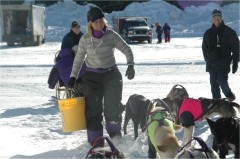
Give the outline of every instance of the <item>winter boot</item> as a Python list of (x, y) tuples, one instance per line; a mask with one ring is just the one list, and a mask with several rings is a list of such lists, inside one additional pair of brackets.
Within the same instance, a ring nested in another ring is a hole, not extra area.
[(112, 121), (110, 122), (106, 122), (106, 129), (111, 139), (112, 138), (117, 136), (122, 137), (121, 132), (121, 123), (119, 122)]
[(230, 102), (235, 100), (236, 98), (235, 94), (231, 92), (227, 97), (228, 101), (230, 101)]
[[(103, 136), (103, 129), (97, 131), (93, 131), (87, 130), (87, 132), (88, 142), (93, 146), (95, 142), (98, 138)], [(97, 143), (99, 144), (95, 146), (97, 147), (101, 147), (104, 146), (104, 143)]]

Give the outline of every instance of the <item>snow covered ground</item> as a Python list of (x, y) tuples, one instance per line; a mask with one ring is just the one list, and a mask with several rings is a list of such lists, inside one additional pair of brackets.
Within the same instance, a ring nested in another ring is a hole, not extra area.
[[(86, 25), (86, 12), (89, 6), (80, 6), (74, 5), (74, 2), (65, 2), (48, 7), (46, 20), (47, 26), (47, 41), (44, 45), (36, 47), (7, 47), (5, 42), (0, 43), (0, 140), (0, 158), (22, 159), (33, 158), (84, 158), (90, 148), (86, 138), (86, 131), (79, 131), (71, 133), (63, 133), (61, 119), (57, 102), (50, 97), (55, 95), (55, 91), (48, 89), (47, 81), (49, 73), (53, 65), (54, 54), (60, 49), (62, 36), (68, 32), (70, 23), (80, 17), (83, 32)], [(182, 84), (187, 90), (192, 98), (205, 97), (211, 98), (209, 79), (209, 75), (205, 71), (205, 65), (202, 54), (201, 47), (203, 33), (211, 24), (209, 20), (212, 9), (218, 6), (215, 4), (211, 4), (197, 8), (191, 7), (182, 12), (174, 7), (161, 1), (151, 1), (147, 3), (133, 4), (126, 8), (125, 12), (115, 12), (106, 16), (109, 20), (112, 15), (126, 15), (135, 13), (141, 16), (148, 16), (151, 24), (157, 20), (163, 23), (167, 21), (173, 26), (173, 37), (170, 43), (156, 44), (156, 38), (151, 45), (145, 43), (137, 44), (131, 44), (134, 54), (136, 66), (135, 65), (136, 75), (134, 80), (128, 80), (124, 77), (123, 96), (122, 102), (125, 103), (130, 95), (134, 93), (142, 94), (150, 99), (165, 97), (174, 84)], [(113, 140), (114, 144), (125, 153), (127, 158), (147, 158), (147, 140), (146, 133), (141, 133), (138, 139), (134, 141), (133, 125), (130, 121), (128, 128), (128, 134), (123, 136), (122, 140)], [(239, 4), (233, 4), (223, 8), (225, 20), (229, 24), (239, 33)], [(197, 127), (194, 135), (202, 137), (210, 147), (212, 143), (212, 138), (206, 120), (200, 123), (196, 123)], [(235, 74), (229, 74), (229, 83), (237, 98), (235, 102), (240, 103), (240, 87), (239, 83), (240, 71)], [(120, 70), (124, 76), (127, 67), (125, 57), (116, 49), (116, 59)], [(182, 133), (177, 133), (177, 136), (181, 141)], [(184, 31), (185, 27), (191, 29), (189, 30)], [(51, 16), (53, 12), (56, 16)], [(178, 18), (181, 14), (182, 19)], [(194, 11), (194, 18), (192, 13)]]
[[(48, 89), (47, 81), (49, 73), (51, 69), (55, 53), (60, 46), (60, 43), (50, 42), (38, 47), (10, 47), (2, 46), (0, 55), (1, 71), (1, 76), (0, 81), (1, 85), (1, 94), (0, 99), (1, 103), (0, 112), (1, 131), (0, 140), (0, 158), (10, 158), (14, 159), (19, 158), (84, 158), (90, 146), (86, 140), (86, 131), (79, 131), (72, 133), (63, 133), (62, 128), (60, 115), (57, 103), (50, 98), (55, 95), (55, 91)], [(200, 97), (211, 97), (208, 72), (206, 73), (200, 46), (201, 44), (201, 38), (173, 38), (171, 43), (155, 44), (145, 44), (131, 45), (134, 52), (136, 65), (136, 77), (131, 81), (124, 77), (123, 100), (125, 104), (130, 95), (134, 93), (142, 94), (150, 99), (165, 97), (173, 85), (178, 84), (182, 84), (187, 90), (191, 97), (197, 98)], [(145, 133), (140, 135), (140, 137), (134, 142), (133, 126), (131, 121), (130, 123), (127, 135), (123, 136), (123, 139), (114, 141), (117, 147), (123, 151), (128, 158), (147, 158), (147, 138)], [(210, 146), (212, 141), (208, 126), (204, 120), (203, 122), (197, 124), (195, 135), (202, 137)], [(236, 102), (240, 103), (240, 90), (239, 79), (240, 71), (233, 75), (229, 74), (229, 81), (230, 85), (237, 97)], [(116, 51), (116, 58), (118, 62), (120, 70), (124, 76), (126, 70), (125, 57), (118, 51)], [(180, 140), (182, 133), (178, 134)]]

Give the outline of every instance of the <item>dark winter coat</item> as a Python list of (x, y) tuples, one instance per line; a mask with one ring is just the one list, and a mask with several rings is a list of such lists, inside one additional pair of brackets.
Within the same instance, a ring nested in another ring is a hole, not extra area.
[(166, 23), (165, 24), (163, 27), (164, 34), (170, 34), (171, 27)]
[(83, 34), (81, 31), (79, 34), (75, 34), (71, 29), (70, 32), (65, 35), (62, 42), (61, 49), (61, 50), (65, 48), (71, 48), (76, 45), (79, 44), (79, 41), (81, 37)]
[(213, 71), (218, 71), (225, 70), (229, 72), (230, 72), (230, 67), (231, 61), (236, 62), (236, 64), (239, 60), (239, 40), (237, 35), (235, 31), (229, 27), (224, 24), (224, 22), (222, 22), (219, 27), (216, 28), (214, 24), (205, 33), (203, 38), (202, 47), (203, 54), (206, 64), (206, 71), (208, 72), (212, 70)]
[(157, 35), (162, 35), (163, 31), (163, 28), (161, 26), (157, 26), (156, 29)]
[[(72, 67), (74, 58), (74, 54), (71, 49), (64, 49), (59, 52), (59, 59), (53, 67), (50, 73), (48, 81), (49, 87), (50, 89), (54, 89), (57, 82), (60, 81), (60, 86), (67, 86), (68, 82), (70, 78), (70, 74), (72, 70)], [(79, 81), (83, 75), (86, 68), (86, 66), (84, 62), (83, 65), (80, 71), (78, 78)]]

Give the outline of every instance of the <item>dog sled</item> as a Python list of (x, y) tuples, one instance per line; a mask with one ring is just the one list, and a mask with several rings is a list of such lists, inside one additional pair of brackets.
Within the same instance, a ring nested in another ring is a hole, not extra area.
[[(66, 88), (64, 87), (66, 86), (61, 86), (60, 83), (60, 81), (58, 81), (55, 87), (55, 90), (56, 94), (55, 94), (57, 99), (61, 99), (61, 95), (63, 100), (65, 94), (67, 99), (69, 96), (68, 97), (66, 96), (70, 94), (68, 93)], [(55, 54), (54, 60), (54, 64), (56, 64), (57, 61), (61, 59), (60, 58), (59, 55), (60, 51), (57, 51)]]
[(57, 100), (62, 99), (72, 98), (73, 96), (72, 90), (67, 88), (64, 86), (60, 86), (59, 82), (58, 81), (55, 87), (55, 93), (56, 91), (55, 97)]
[(72, 65), (74, 60), (74, 56), (75, 56), (71, 49), (63, 49), (57, 52), (56, 52), (54, 60), (54, 65), (50, 73), (49, 80), (50, 78), (49, 82), (51, 86), (52, 90), (55, 86), (56, 93), (56, 97), (57, 99), (61, 99), (63, 93), (64, 94), (67, 96), (64, 98), (77, 97), (82, 97), (83, 95), (83, 86), (82, 77), (85, 71), (86, 67), (85, 62), (82, 66), (79, 74), (74, 87), (70, 92), (68, 88), (67, 87), (68, 81), (69, 81), (72, 68)]
[(54, 100), (57, 100), (67, 98), (68, 93), (66, 87), (64, 85), (63, 81), (60, 79), (59, 74), (54, 68), (57, 62), (61, 59), (59, 55), (60, 51), (57, 51), (55, 54), (54, 58), (53, 62), (54, 60), (54, 65), (50, 72), (48, 79), (48, 84), (50, 89), (55, 89), (55, 96), (52, 96), (53, 101)]
[[(60, 99), (64, 99), (68, 98), (73, 97), (72, 93), (70, 92), (73, 92), (69, 90), (65, 87), (67, 86), (64, 86), (64, 82), (62, 80), (59, 76), (58, 74), (56, 75), (59, 77), (55, 77), (55, 76), (51, 79), (54, 80), (56, 79), (54, 78), (58, 78), (58, 81), (57, 79), (56, 84), (54, 88), (55, 90), (55, 96), (54, 98), (58, 100)], [(58, 51), (55, 53), (54, 60), (54, 64), (56, 64), (60, 59), (61, 61), (60, 51), (62, 50)], [(55, 83), (54, 81), (53, 83)]]

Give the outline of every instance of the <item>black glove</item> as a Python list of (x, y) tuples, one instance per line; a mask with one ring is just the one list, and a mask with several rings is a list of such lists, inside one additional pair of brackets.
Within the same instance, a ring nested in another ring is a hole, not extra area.
[(125, 76), (128, 76), (126, 77), (130, 80), (134, 78), (135, 74), (134, 66), (132, 65), (128, 65), (128, 66)]
[(75, 82), (76, 82), (76, 78), (75, 77), (71, 77), (68, 83), (68, 87), (70, 88), (74, 88)]
[(76, 80), (76, 83), (83, 83), (83, 82), (82, 78), (80, 78)]
[(238, 62), (234, 62), (232, 66), (232, 72), (233, 74), (236, 73), (236, 72), (238, 68)]

